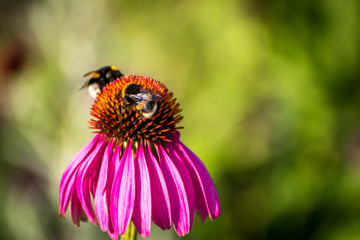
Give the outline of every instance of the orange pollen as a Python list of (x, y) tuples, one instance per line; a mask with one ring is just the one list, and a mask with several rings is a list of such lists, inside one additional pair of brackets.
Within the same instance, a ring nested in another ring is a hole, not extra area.
[[(152, 142), (163, 141), (171, 141), (171, 134), (184, 127), (176, 127), (176, 124), (180, 122), (183, 118), (180, 114), (181, 110), (172, 93), (161, 83), (149, 77), (133, 75), (124, 76), (107, 85), (95, 100), (91, 109), (91, 114), (94, 118), (89, 121), (90, 128), (95, 129), (97, 133), (101, 133), (120, 142), (131, 140), (135, 142), (140, 141), (148, 141)], [(129, 102), (124, 95), (123, 89), (131, 83), (141, 85), (143, 90), (147, 92), (151, 91), (161, 96), (161, 100), (157, 101), (155, 110), (151, 116), (144, 114), (141, 109), (142, 105), (137, 104), (134, 102)]]

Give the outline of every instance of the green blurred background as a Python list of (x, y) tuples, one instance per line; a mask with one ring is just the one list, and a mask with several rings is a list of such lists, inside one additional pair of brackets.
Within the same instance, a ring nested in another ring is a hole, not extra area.
[[(181, 139), (204, 161), (218, 188), (222, 207), (222, 216), (213, 222), (207, 219), (203, 225), (197, 217), (192, 230), (184, 239), (295, 240), (312, 239), (349, 240), (360, 239), (360, 23), (360, 4), (358, 0), (337, 1), (325, 0), (312, 1), (308, 0), (222, 0), (149, 1), (21, 0), (17, 1), (1, 0), (0, 17), (0, 239), (20, 240), (111, 239), (97, 227), (90, 223), (82, 223), (80, 228), (73, 227), (69, 215), (65, 221), (57, 215), (59, 182), (65, 166), (83, 145), (94, 136), (87, 123), (92, 100), (85, 91), (78, 91), (85, 80), (81, 76), (87, 72), (109, 64), (118, 66), (124, 74), (143, 74), (164, 82), (181, 103), (184, 118)], [(154, 225), (149, 239), (181, 239), (172, 231), (162, 231)]]

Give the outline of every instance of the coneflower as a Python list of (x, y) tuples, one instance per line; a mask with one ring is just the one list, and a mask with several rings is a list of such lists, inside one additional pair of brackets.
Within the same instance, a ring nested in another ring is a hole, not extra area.
[(86, 145), (79, 152), (67, 166), (61, 180), (59, 194), (59, 214), (64, 218), (69, 202), (72, 222), (79, 227), (80, 221), (88, 219), (95, 224), (99, 224), (102, 230), (108, 232), (111, 239), (118, 239), (118, 235), (123, 235), (132, 223), (141, 236), (146, 237), (150, 236), (151, 220), (162, 229), (168, 229), (173, 225), (177, 234), (183, 236), (189, 232), (193, 224), (194, 212), (198, 213), (203, 222), (209, 215), (211, 221), (220, 215), (220, 206), (218, 194), (214, 184), (206, 168), (200, 159), (180, 141), (180, 134), (177, 125), (181, 120), (179, 105), (171, 92), (161, 83), (148, 77), (131, 75), (121, 77), (111, 82), (103, 88), (95, 100), (91, 109), (90, 127), (96, 130), (96, 136)]

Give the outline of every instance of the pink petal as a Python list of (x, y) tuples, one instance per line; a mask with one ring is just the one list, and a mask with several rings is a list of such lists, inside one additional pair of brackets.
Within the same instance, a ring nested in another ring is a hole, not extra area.
[(115, 176), (112, 188), (111, 199), (111, 208), (113, 224), (115, 232), (121, 235), (124, 234), (128, 226), (132, 216), (135, 198), (135, 179), (134, 160), (132, 150), (132, 143), (129, 141), (121, 159), (120, 158), (120, 154), (116, 154), (116, 161), (120, 161), (120, 165), (118, 170)]
[(80, 201), (77, 196), (76, 189), (75, 187), (72, 188), (71, 201), (71, 206), (70, 206), (72, 222), (77, 226), (79, 227), (80, 226), (80, 222), (83, 211), (81, 205)]
[(60, 185), (59, 194), (59, 215), (61, 216), (65, 216), (65, 212), (70, 198), (72, 187), (74, 183), (74, 178), (75, 180), (74, 173), (76, 172), (79, 165), (82, 161), (88, 157), (88, 156), (93, 150), (98, 142), (101, 135), (99, 134), (98, 134), (77, 153), (67, 166), (62, 177)]
[(78, 169), (77, 167), (72, 173), (68, 175), (66, 180), (64, 180), (64, 184), (62, 188), (63, 188), (62, 192), (59, 193), (60, 195), (59, 214), (60, 216), (65, 217), (65, 212), (67, 208), (72, 192), (72, 188), (73, 189), (76, 176), (76, 171), (77, 173)]
[(76, 190), (83, 209), (90, 221), (96, 224), (96, 220), (91, 201), (90, 192), (91, 176), (93, 171), (98, 171), (98, 167), (101, 160), (107, 143), (105, 139), (98, 142), (96, 147), (93, 151), (84, 161), (80, 167), (77, 174), (76, 179)]
[(194, 197), (194, 189), (191, 176), (190, 175), (183, 161), (179, 156), (170, 143), (165, 143), (165, 148), (171, 160), (179, 171), (184, 182), (185, 189), (187, 194), (190, 214), (189, 216), (190, 218), (190, 230), (192, 226), (193, 225), (194, 213), (194, 204), (195, 206)]
[[(117, 228), (118, 222), (117, 218), (118, 212), (118, 207), (117, 205), (118, 201), (118, 197), (114, 199), (116, 194), (117, 197), (119, 194), (119, 189), (116, 190), (117, 192), (115, 193), (115, 187), (120, 185), (118, 183), (115, 185), (116, 177), (119, 172), (119, 167), (121, 167), (121, 172), (123, 168), (123, 165), (121, 161), (121, 151), (122, 145), (119, 145), (115, 143), (115, 147), (114, 152), (112, 156), (110, 167), (114, 167), (114, 173), (112, 186), (110, 192), (110, 212), (109, 210), (110, 216), (111, 221), (112, 219), (112, 224), (115, 232), (118, 233), (118, 226)], [(120, 179), (116, 180), (119, 181), (119, 180)]]
[(112, 233), (108, 232), (109, 235), (111, 239), (116, 240), (120, 239), (119, 238), (119, 235), (118, 234), (114, 232), (115, 233), (110, 232)]
[(175, 141), (172, 145), (179, 155), (183, 160), (189, 171), (194, 185), (195, 199), (195, 207), (199, 210), (202, 221), (204, 221), (209, 213), (211, 221), (220, 216), (221, 211), (219, 197), (215, 186), (205, 166), (199, 158), (189, 149), (180, 141)]
[(175, 231), (179, 236), (183, 236), (189, 232), (190, 228), (190, 211), (188, 197), (185, 188), (183, 180), (178, 170), (174, 164), (171, 160), (166, 152), (160, 144), (158, 150), (160, 162), (160, 167), (164, 175), (166, 181), (171, 203), (171, 214), (174, 227)]
[(111, 168), (111, 160), (113, 153), (114, 142), (109, 142), (106, 148), (104, 156), (102, 162), (95, 194), (94, 200), (95, 210), (99, 224), (102, 230), (106, 232), (114, 232), (111, 221), (110, 214), (109, 215), (110, 208), (110, 204), (111, 188), (114, 175), (114, 168)]
[(149, 173), (148, 168), (146, 162), (142, 144), (140, 144), (137, 149), (135, 157), (135, 174), (136, 182), (135, 180), (136, 187), (136, 191), (134, 209), (133, 215), (132, 219), (137, 230), (142, 237), (147, 237), (150, 235), (151, 223), (151, 190)]
[(151, 201), (152, 205), (152, 221), (158, 226), (164, 230), (171, 228), (171, 214), (170, 201), (168, 192), (165, 180), (157, 160), (152, 153), (149, 145), (146, 145), (145, 150), (145, 160), (146, 160), (150, 176)]

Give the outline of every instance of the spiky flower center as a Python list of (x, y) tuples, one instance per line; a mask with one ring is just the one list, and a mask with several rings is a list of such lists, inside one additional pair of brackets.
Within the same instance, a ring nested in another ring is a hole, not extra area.
[[(133, 75), (124, 76), (106, 86), (101, 93), (97, 97), (91, 109), (91, 115), (95, 118), (90, 120), (90, 127), (107, 136), (118, 141), (124, 141), (131, 140), (135, 142), (144, 141), (156, 142), (162, 140), (167, 141), (171, 141), (171, 134), (183, 127), (176, 127), (176, 124), (180, 122), (183, 117), (179, 114), (181, 110), (172, 93), (161, 83), (149, 77)], [(161, 96), (161, 100), (156, 103), (156, 108), (153, 115), (149, 117), (143, 113), (140, 105), (130, 101), (124, 97), (124, 88), (132, 83), (140, 85), (144, 91), (151, 91)]]

